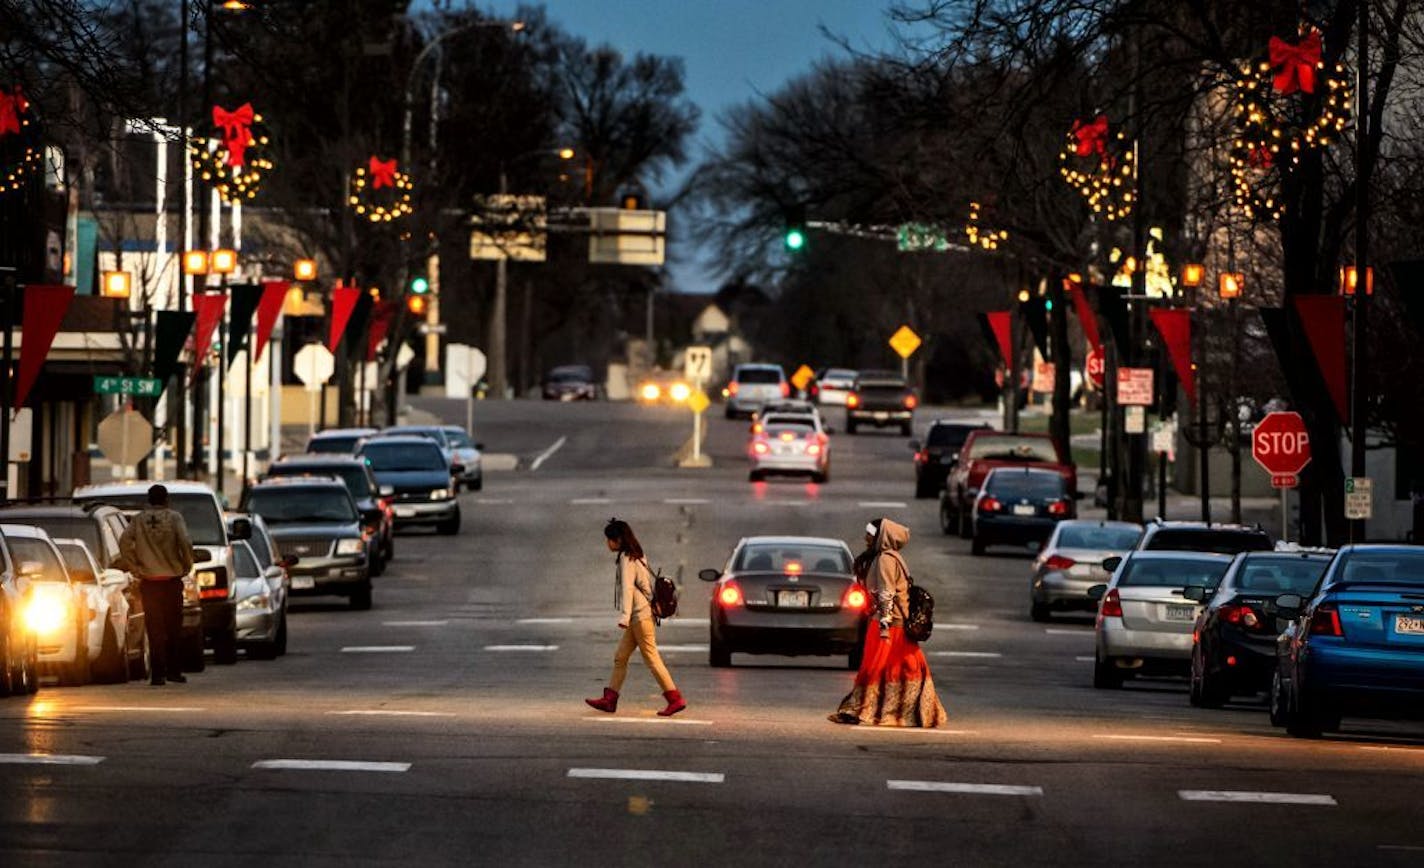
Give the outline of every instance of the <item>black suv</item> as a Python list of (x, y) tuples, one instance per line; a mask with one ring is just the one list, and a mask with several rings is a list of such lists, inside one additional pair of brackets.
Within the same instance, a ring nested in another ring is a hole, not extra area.
[(263, 479), (298, 476), (324, 476), (337, 478), (345, 484), (359, 511), (368, 537), (375, 542), (375, 550), (372, 554), (372, 575), (380, 575), (394, 555), (392, 510), (379, 495), (379, 486), (367, 460), (353, 456), (333, 454), (306, 454), (282, 458), (269, 467)]
[(395, 528), (433, 525), (439, 533), (450, 536), (459, 532), (461, 515), (448, 458), (437, 442), (426, 437), (410, 435), (383, 435), (364, 441), (357, 455), (368, 461), (380, 485), (380, 494), (393, 505)]
[(920, 499), (935, 498), (945, 486), (948, 475), (957, 462), (960, 450), (971, 431), (990, 428), (986, 425), (936, 420), (930, 424), (923, 442), (912, 440), (909, 445), (914, 452), (915, 478), (915, 498)]
[(348, 597), (352, 609), (369, 609), (371, 605), (371, 555), (375, 545), (366, 535), (359, 512), (345, 484), (334, 477), (290, 477), (269, 479), (248, 487), (239, 511), (261, 515), (284, 554), (296, 555), (298, 560), (289, 570), (292, 595), (335, 595)]
[(1147, 524), (1134, 550), (1157, 550), (1188, 551), (1234, 555), (1246, 551), (1272, 551), (1275, 547), (1272, 537), (1260, 526), (1252, 526), (1155, 519)]

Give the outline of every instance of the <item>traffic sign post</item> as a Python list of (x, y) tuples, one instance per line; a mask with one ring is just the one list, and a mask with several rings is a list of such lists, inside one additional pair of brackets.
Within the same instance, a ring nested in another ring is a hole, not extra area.
[(1345, 516), (1346, 520), (1368, 520), (1372, 518), (1372, 479), (1368, 477), (1347, 477), (1345, 481), (1345, 499), (1344, 504)]
[(710, 466), (710, 462), (702, 454), (702, 439), (703, 415), (711, 403), (705, 392), (705, 385), (711, 377), (712, 361), (712, 348), (707, 346), (689, 346), (684, 353), (684, 375), (693, 390), (686, 403), (692, 414), (693, 428), (693, 448), (691, 457), (682, 462), (680, 466), (701, 468)]
[(129, 395), (141, 397), (157, 397), (161, 394), (163, 386), (162, 381), (156, 378), (101, 376), (96, 375), (93, 379), (93, 385), (94, 393), (98, 395)]
[(303, 383), (309, 395), (309, 434), (317, 430), (317, 396), (335, 370), (334, 355), (321, 343), (309, 343), (294, 355), (293, 372)]
[(908, 360), (918, 349), (922, 344), (922, 340), (918, 334), (907, 325), (903, 325), (889, 338), (889, 345), (902, 358), (902, 375), (908, 381)]
[(688, 381), (696, 386), (701, 386), (711, 379), (712, 355), (712, 348), (707, 346), (689, 346), (684, 353), (684, 376)]
[(792, 385), (800, 392), (804, 392), (808, 385), (815, 377), (815, 373), (809, 366), (802, 364), (793, 374), (791, 378)]
[(1119, 367), (1117, 377), (1117, 405), (1125, 407), (1147, 407), (1152, 405), (1154, 390), (1154, 370), (1150, 368)]
[(1272, 485), (1281, 491), (1282, 526), (1280, 535), (1283, 540), (1288, 539), (1288, 491), (1299, 484), (1299, 474), (1312, 460), (1309, 436), (1301, 416), (1294, 412), (1274, 412), (1269, 414), (1257, 425), (1252, 434), (1252, 456), (1271, 476)]
[(139, 463), (152, 449), (155, 441), (152, 426), (142, 414), (130, 407), (108, 415), (98, 426), (96, 442), (100, 450), (115, 467), (121, 468), (120, 475), (126, 479), (130, 469)]
[(1087, 354), (1085, 365), (1086, 372), (1089, 383), (1097, 390), (1101, 390), (1104, 386), (1105, 372), (1105, 358), (1101, 347), (1096, 347)]

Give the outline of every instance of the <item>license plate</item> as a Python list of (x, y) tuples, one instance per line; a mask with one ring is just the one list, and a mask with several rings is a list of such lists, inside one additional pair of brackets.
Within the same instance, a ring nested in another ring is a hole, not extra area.
[(412, 507), (396, 507), (394, 511), (396, 516), (403, 518), (414, 517), (416, 514), (416, 510)]
[(1032, 505), (1027, 505), (1022, 504), (1013, 506), (1013, 514), (1017, 516), (1032, 516), (1036, 514), (1036, 508)]
[(314, 577), (307, 575), (299, 575), (291, 577), (291, 586), (293, 590), (311, 589), (315, 587)]
[(1166, 619), (1176, 621), (1190, 621), (1195, 619), (1195, 607), (1190, 605), (1166, 605)]
[(889, 416), (889, 412), (878, 411), (873, 414), (873, 418), (877, 421), (884, 421), (888, 420)]
[(1417, 617), (1400, 615), (1395, 618), (1395, 631), (1398, 634), (1417, 635), (1424, 635), (1424, 617)]
[(783, 591), (778, 594), (778, 605), (782, 607), (803, 608), (809, 607), (810, 597), (810, 591)]

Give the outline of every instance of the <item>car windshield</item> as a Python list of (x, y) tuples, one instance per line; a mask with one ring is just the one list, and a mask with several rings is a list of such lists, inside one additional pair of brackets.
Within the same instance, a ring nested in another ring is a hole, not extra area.
[(368, 458), (373, 469), (378, 472), (444, 471), (448, 467), (445, 457), (433, 443), (429, 446), (406, 443), (389, 443), (371, 442), (362, 447), (361, 455)]
[(316, 454), (352, 454), (361, 438), (357, 436), (327, 436), (314, 438), (308, 443), (306, 452)]
[(356, 465), (345, 465), (331, 466), (295, 464), (291, 465), (278, 464), (271, 467), (268, 475), (273, 477), (310, 475), (321, 476), (335, 476), (344, 483), (354, 498), (364, 498), (372, 495), (366, 468)]
[(446, 430), (445, 433), (448, 440), (453, 448), (462, 449), (471, 449), (476, 448), (472, 440), (467, 433), (462, 430)]
[(33, 578), (43, 581), (65, 581), (66, 577), (65, 569), (50, 547), (41, 540), (28, 537), (7, 536), (6, 541), (9, 546), (12, 557), (17, 564), (23, 564), (27, 562), (35, 562), (41, 564), (41, 573)]
[(72, 543), (57, 543), (56, 544), (72, 581), (89, 584), (97, 583), (97, 578), (94, 573), (88, 555), (83, 545)]
[(245, 579), (259, 578), (262, 572), (250, 548), (246, 545), (236, 545), (233, 550), (237, 577)]
[(406, 429), (390, 429), (383, 433), (390, 435), (422, 437), (433, 441), (442, 448), (449, 448), (449, 443), (446, 434), (443, 430), (427, 428), (410, 428)]
[(977, 459), (991, 459), (1046, 462), (1057, 463), (1057, 455), (1051, 440), (1007, 435), (976, 438), (972, 446), (972, 456)]
[(807, 572), (841, 574), (851, 574), (851, 562), (845, 550), (838, 546), (822, 544), (770, 543), (750, 543), (742, 549), (734, 566), (734, 571), (745, 572)]
[(1391, 584), (1424, 585), (1424, 548), (1418, 551), (1358, 552), (1341, 555), (1344, 560), (1333, 581), (1337, 583), (1344, 582), (1366, 583), (1375, 582)]
[[(228, 542), (222, 514), (213, 495), (208, 493), (176, 493), (169, 491), (169, 506), (183, 517), (191, 542), (196, 545), (226, 546)], [(93, 497), (85, 500), (107, 503), (129, 512), (137, 513), (147, 506), (147, 496), (145, 490)]]
[(1243, 591), (1264, 592), (1275, 594), (1291, 593), (1305, 595), (1314, 588), (1328, 563), (1328, 558), (1308, 558), (1248, 557), (1241, 565), (1234, 581), (1235, 586)]
[(952, 425), (935, 425), (930, 428), (926, 441), (926, 447), (960, 447), (967, 437), (970, 429), (962, 426)]
[(1189, 558), (1131, 558), (1117, 583), (1119, 587), (1165, 587), (1184, 588), (1190, 586), (1216, 587), (1229, 565), (1229, 561), (1211, 561)]
[(574, 382), (578, 383), (587, 382), (591, 382), (592, 378), (591, 370), (579, 368), (556, 368), (551, 371), (548, 378), (552, 382)]
[(845, 369), (829, 369), (821, 379), (824, 380), (849, 381), (853, 381), (857, 375), (856, 371)]
[(1124, 551), (1131, 549), (1136, 543), (1141, 534), (1141, 529), (1132, 527), (1090, 526), (1060, 526), (1057, 547), (1066, 548)]
[(270, 488), (257, 488), (252, 490), (245, 505), (246, 511), (258, 514), (269, 524), (303, 522), (351, 522), (357, 520), (347, 492), (329, 487), (294, 488), (285, 486), (275, 486)]
[(54, 539), (63, 538), (80, 540), (93, 552), (98, 551), (99, 535), (97, 523), (93, 518), (61, 516), (47, 516), (32, 518), (18, 518), (16, 523), (37, 527), (44, 530)]
[(1027, 498), (1060, 497), (1064, 494), (1064, 479), (1055, 473), (997, 473), (986, 483), (985, 490), (997, 497), (1006, 498)]
[(762, 421), (767, 428), (773, 426), (814, 427), (814, 418), (804, 415), (778, 415), (766, 416)]
[(897, 395), (905, 390), (906, 386), (902, 383), (893, 383), (880, 382), (876, 383), (862, 383), (858, 391), (864, 394), (870, 394)]
[(736, 378), (739, 382), (749, 384), (777, 384), (781, 382), (782, 375), (778, 369), (757, 368), (743, 369), (737, 372)]
[(1211, 552), (1225, 554), (1235, 554), (1246, 551), (1270, 551), (1274, 546), (1267, 535), (1258, 532), (1226, 530), (1210, 530), (1203, 528), (1191, 528), (1173, 529), (1169, 528), (1158, 531), (1147, 540), (1144, 549), (1149, 550)]

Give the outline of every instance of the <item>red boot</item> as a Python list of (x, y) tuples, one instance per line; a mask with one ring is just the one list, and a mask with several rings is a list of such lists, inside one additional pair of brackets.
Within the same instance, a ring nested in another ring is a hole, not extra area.
[(597, 710), (609, 713), (616, 712), (619, 695), (619, 693), (609, 688), (605, 688), (601, 699), (587, 699), (585, 700), (588, 705)]
[(662, 710), (657, 712), (658, 716), (669, 717), (685, 709), (687, 704), (679, 691), (675, 689), (670, 691), (665, 691), (663, 694), (668, 703), (667, 707)]

